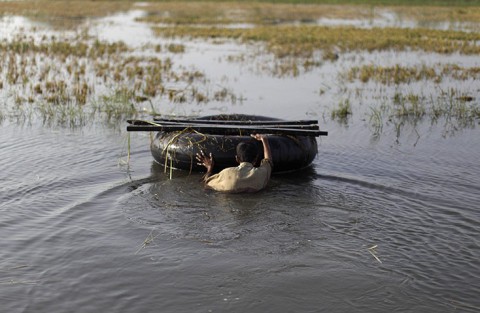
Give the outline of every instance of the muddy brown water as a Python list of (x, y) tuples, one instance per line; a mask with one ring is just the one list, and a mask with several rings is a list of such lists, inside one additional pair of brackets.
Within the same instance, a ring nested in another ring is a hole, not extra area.
[[(180, 60), (199, 64), (206, 69), (215, 68), (207, 76), (219, 81), (235, 67), (234, 78), (223, 79), (248, 96), (243, 103), (186, 104), (160, 108), (178, 114), (246, 113), (293, 119), (318, 117), (322, 129), (329, 131), (329, 137), (318, 138), (319, 154), (310, 167), (302, 171), (274, 176), (266, 190), (253, 195), (229, 195), (205, 191), (198, 181), (201, 175), (175, 171), (171, 180), (162, 166), (154, 162), (149, 150), (149, 136), (145, 133), (131, 134), (131, 161), (124, 165), (127, 137), (122, 120), (113, 128), (100, 122), (77, 128), (44, 125), (39, 117), (22, 124), (8, 117), (0, 124), (0, 305), (2, 312), (367, 312), (478, 312), (480, 308), (480, 242), (480, 136), (478, 120), (466, 128), (442, 119), (433, 123), (426, 118), (400, 125), (385, 120), (380, 132), (372, 127), (366, 114), (374, 98), (355, 105), (354, 115), (345, 123), (331, 120), (325, 110), (343, 96), (331, 74), (358, 62), (448, 63), (455, 59), (462, 64), (478, 66), (477, 58), (388, 52), (346, 57), (341, 63), (326, 64), (319, 70), (294, 78), (276, 78), (266, 74), (253, 74), (243, 67), (219, 61), (218, 57), (239, 48), (233, 45), (210, 45), (206, 53), (202, 51), (203, 43), (197, 43)], [(474, 93), (479, 90), (475, 81), (468, 81), (463, 88)], [(428, 82), (420, 82), (407, 90), (425, 89)], [(98, 27), (99, 38), (107, 33), (105, 28)], [(150, 38), (140, 28), (138, 38)], [(445, 81), (446, 87), (459, 83)], [(4, 87), (2, 99), (8, 98)], [(326, 93), (319, 97), (319, 89)]]

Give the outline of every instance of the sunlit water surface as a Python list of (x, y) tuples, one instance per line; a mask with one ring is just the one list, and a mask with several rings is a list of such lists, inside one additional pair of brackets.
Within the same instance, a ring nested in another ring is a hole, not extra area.
[[(256, 113), (283, 118), (318, 117), (329, 136), (318, 139), (319, 153), (311, 167), (299, 172), (274, 176), (266, 190), (252, 195), (228, 195), (205, 191), (199, 183), (200, 175), (174, 171), (172, 179), (150, 156), (148, 133), (131, 134), (131, 160), (126, 163), (127, 137), (122, 121), (118, 127), (107, 127), (97, 122), (82, 128), (46, 127), (36, 120), (22, 124), (8, 118), (0, 125), (0, 304), (4, 312), (371, 312), (478, 312), (480, 308), (480, 248), (479, 243), (480, 211), (480, 136), (477, 125), (448, 132), (449, 121), (441, 120), (433, 124), (426, 120), (398, 128), (386, 123), (381, 134), (373, 134), (365, 115), (358, 114), (345, 125), (323, 117), (328, 103), (342, 97), (329, 75), (336, 65), (325, 64), (322, 70), (293, 79), (276, 78), (221, 61), (228, 44), (203, 52), (199, 42), (184, 57), (184, 67), (196, 63), (202, 68), (216, 67), (210, 72), (213, 81), (231, 82), (228, 70), (236, 67), (240, 73), (231, 84), (245, 87), (246, 101), (235, 104), (185, 104), (165, 109), (177, 114), (206, 114), (223, 112)], [(402, 54), (369, 55), (371, 59), (402, 58)], [(325, 98), (314, 92), (320, 88), (327, 89)], [(353, 63), (358, 61), (354, 55), (343, 57)], [(424, 62), (435, 62), (425, 54)], [(138, 39), (150, 36), (139, 32)], [(462, 62), (478, 62), (466, 57)], [(95, 33), (102, 36), (101, 27)]]

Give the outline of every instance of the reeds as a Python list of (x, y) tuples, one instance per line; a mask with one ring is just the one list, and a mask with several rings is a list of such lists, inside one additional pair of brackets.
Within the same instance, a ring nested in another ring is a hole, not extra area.
[(329, 51), (336, 49), (341, 52), (354, 51), (377, 51), (394, 50), (398, 51), (417, 50), (447, 54), (458, 52), (464, 54), (480, 54), (480, 47), (476, 44), (480, 39), (480, 34), (463, 32), (425, 29), (377, 28), (369, 29), (362, 29), (350, 27), (339, 27), (283, 25), (279, 26), (261, 26), (243, 29), (232, 29), (216, 27), (206, 27), (178, 26), (174, 28), (168, 27), (154, 27), (155, 32), (159, 35), (172, 37), (219, 38), (239, 39), (243, 42), (258, 41), (265, 42), (268, 50), (278, 57), (290, 56), (301, 57), (311, 57), (314, 51), (322, 50)]
[[(363, 90), (371, 94), (366, 98), (379, 100), (380, 105), (370, 105), (370, 111), (366, 114), (376, 137), (382, 132), (384, 124), (392, 122), (398, 127), (408, 123), (415, 125), (420, 121), (426, 119), (434, 123), (441, 120), (448, 121), (448, 125), (457, 125), (451, 129), (455, 129), (475, 126), (479, 116), (480, 105), (476, 96), (476, 90), (469, 87), (470, 83), (480, 79), (480, 72), (478, 67), (465, 67), (450, 63), (444, 64), (439, 63), (429, 66), (424, 65), (416, 66), (402, 66), (398, 64), (393, 66), (367, 65), (352, 67), (339, 76), (345, 82), (353, 84), (363, 83)], [(419, 92), (415, 85), (420, 83), (425, 86)], [(355, 101), (360, 102), (363, 96), (359, 95)], [(442, 87), (442, 86), (456, 86), (459, 87)], [(337, 113), (334, 109), (332, 116)], [(463, 87), (465, 81), (469, 83)]]
[(214, 1), (163, 1), (161, 2), (151, 2), (144, 8), (150, 13), (139, 19), (151, 23), (165, 23), (179, 25), (201, 24), (205, 25), (245, 23), (251, 23), (261, 25), (288, 23), (302, 21), (306, 23), (313, 22), (322, 17), (342, 19), (357, 18), (372, 18), (372, 9), (368, 6), (339, 6), (339, 5), (295, 3), (296, 4), (258, 2), (254, 1), (248, 2)]
[[(400, 20), (406, 18), (416, 20), (419, 24), (434, 21), (462, 22), (467, 21), (478, 22), (480, 18), (480, 8), (476, 7), (469, 8), (424, 6), (418, 2), (419, 7), (374, 7), (367, 5), (354, 6), (315, 4), (278, 4), (251, 2), (238, 3), (217, 1), (205, 2), (188, 1), (184, 2), (151, 2), (145, 9), (151, 13), (140, 19), (150, 22), (175, 25), (175, 27), (166, 26), (154, 28), (158, 35), (175, 37), (218, 38), (238, 39), (243, 42), (260, 41), (265, 43), (268, 51), (272, 53), (278, 58), (290, 57), (307, 59), (314, 62), (300, 61), (300, 64), (322, 64), (316, 60), (312, 60), (314, 52), (320, 50), (325, 51), (323, 60), (335, 61), (339, 55), (331, 51), (373, 51), (394, 49), (404, 51), (409, 49), (440, 53), (480, 54), (480, 48), (476, 43), (480, 38), (479, 33), (472, 33), (426, 29), (377, 28), (369, 29), (362, 29), (350, 27), (330, 27), (318, 26), (317, 21), (321, 18), (348, 19), (364, 19), (369, 20), (379, 17), (385, 10), (398, 15)], [(250, 23), (252, 27), (229, 28), (220, 26), (234, 23)], [(294, 62), (288, 72), (297, 73), (298, 64)], [(450, 3), (458, 5), (458, 1)]]
[[(262, 47), (251, 54), (253, 58), (268, 55), (269, 62), (262, 62), (258, 69), (282, 77), (294, 77), (330, 62), (336, 62), (345, 52), (400, 51), (423, 51), (427, 53), (470, 55), (480, 55), (480, 33), (448, 30), (385, 28), (362, 29), (351, 27), (327, 27), (316, 24), (318, 18), (359, 19), (373, 19), (387, 9), (403, 18), (430, 21), (480, 21), (480, 7), (452, 8), (424, 6), (412, 7), (341, 6), (335, 5), (300, 4), (293, 0), (293, 4), (279, 4), (252, 2), (225, 2), (217, 1), (195, 2), (152, 2), (141, 8), (150, 12), (141, 20), (171, 24), (154, 27), (156, 35), (185, 38), (166, 45), (155, 44), (135, 50), (122, 42), (105, 42), (88, 37), (88, 31), (79, 29), (76, 38), (66, 38), (56, 35), (35, 39), (22, 33), (12, 39), (0, 41), (0, 90), (6, 95), (7, 103), (15, 108), (15, 113), (25, 109), (25, 117), (36, 111), (47, 121), (59, 120), (63, 123), (83, 123), (87, 117), (96, 114), (105, 117), (107, 121), (138, 115), (149, 102), (151, 112), (156, 111), (156, 103), (163, 101), (174, 103), (241, 102), (242, 98), (231, 89), (221, 86), (212, 90), (203, 86), (208, 79), (201, 71), (180, 69), (174, 66), (175, 54), (186, 53), (186, 38), (201, 38), (217, 42), (226, 39)], [(338, 76), (348, 83), (363, 84), (360, 89), (378, 83), (387, 95), (372, 91), (372, 98), (381, 98), (381, 108), (368, 104), (372, 111), (370, 120), (379, 125), (379, 119), (404, 118), (413, 119), (450, 117), (455, 119), (470, 120), (479, 118), (478, 99), (469, 91), (460, 87), (436, 93), (432, 90), (447, 81), (477, 81), (480, 77), (480, 68), (438, 63), (433, 65), (363, 65), (350, 68)], [(123, 1), (28, 1), (0, 2), (0, 14), (20, 14), (38, 18), (67, 19), (99, 16), (132, 8), (132, 3)], [(356, 99), (344, 98), (331, 111), (331, 117), (336, 120), (346, 120), (356, 108)], [(411, 92), (407, 86), (421, 82), (431, 85), (430, 93)], [(232, 62), (251, 62), (243, 55), (227, 58)], [(249, 25), (225, 25), (244, 22)], [(0, 109), (0, 118), (8, 113)]]
[(423, 120), (427, 120), (434, 124), (443, 121), (445, 125), (446, 133), (453, 133), (461, 129), (475, 126), (480, 117), (480, 106), (474, 97), (467, 95), (459, 89), (450, 88), (446, 90), (438, 89), (436, 93), (428, 94), (402, 93), (398, 91), (388, 100), (378, 107), (371, 107), (368, 114), (369, 118), (369, 122), (373, 129), (373, 136), (378, 137), (382, 133), (385, 124), (393, 124), (396, 128), (398, 138), (402, 126), (408, 124), (414, 125)]
[(435, 83), (439, 83), (446, 78), (458, 80), (480, 79), (480, 67), (464, 67), (453, 64), (438, 64), (434, 66), (428, 66), (424, 65), (416, 66), (402, 66), (398, 65), (388, 67), (375, 65), (365, 65), (358, 67), (351, 67), (346, 74), (342, 74), (342, 77), (350, 81), (356, 80), (357, 79), (364, 83), (371, 81), (387, 85), (392, 85), (404, 84), (423, 80), (424, 81), (429, 80)]
[[(437, 6), (431, 1), (427, 3), (419, 1), (400, 0), (372, 1), (322, 1), (294, 0), (271, 3), (267, 1), (249, 1), (245, 2), (219, 1), (213, 0), (209, 1), (160, 1), (150, 2), (144, 8), (150, 13), (138, 20), (154, 23), (163, 23), (179, 25), (186, 25), (190, 24), (203, 25), (249, 23), (257, 25), (264, 25), (294, 23), (312, 24), (322, 18), (350, 20), (355, 19), (372, 20), (381, 16), (383, 12), (387, 11), (401, 19), (409, 19), (417, 21), (421, 24), (443, 21), (475, 22), (480, 20), (480, 9), (471, 1), (442, 1), (445, 6), (450, 3), (451, 7), (445, 7)], [(466, 9), (460, 5), (472, 5)]]
[(55, 27), (68, 28), (78, 27), (86, 18), (97, 17), (101, 17), (118, 12), (129, 10), (132, 6), (132, 2), (126, 1), (92, 1), (70, 0), (57, 0), (53, 1), (47, 0), (27, 0), (23, 1), (4, 1), (0, 2), (0, 15), (13, 15), (26, 16), (32, 19), (48, 23)]
[(332, 119), (336, 119), (344, 121), (348, 118), (348, 116), (352, 114), (352, 110), (349, 98), (344, 100), (340, 101), (337, 108), (336, 108), (331, 111), (331, 117)]
[[(140, 111), (139, 107), (142, 102), (150, 101), (152, 112), (156, 110), (151, 99), (167, 99), (172, 102), (206, 102), (218, 99), (226, 100), (230, 93), (220, 86), (212, 95), (201, 91), (197, 84), (205, 83), (204, 73), (194, 70), (173, 70), (173, 62), (169, 57), (160, 58), (154, 56), (158, 47), (141, 47), (146, 52), (141, 55), (133, 55), (133, 49), (122, 42), (104, 42), (83, 37), (81, 34), (75, 38), (50, 37), (46, 36), (35, 40), (31, 37), (20, 34), (10, 40), (0, 41), (0, 75), (1, 89), (13, 91), (7, 102), (18, 107), (29, 104), (38, 106), (37, 110), (45, 121), (51, 121), (58, 118), (62, 123), (66, 120), (73, 121), (83, 121), (85, 116), (98, 113), (110, 120), (135, 115)], [(168, 45), (170, 52), (179, 53), (184, 49), (184, 45)], [(74, 112), (80, 115), (77, 119), (68, 117)], [(230, 97), (235, 102), (235, 96)]]
[(357, 51), (357, 52), (390, 51), (422, 51), (430, 53), (449, 54), (457, 53), (467, 55), (480, 55), (480, 46), (476, 43), (480, 41), (480, 33), (470, 32), (446, 31), (427, 29), (381, 28), (363, 29), (351, 27), (330, 27), (311, 25), (262, 25), (250, 28), (231, 28), (208, 26), (202, 27), (186, 25), (182, 25), (174, 27), (165, 26), (153, 28), (157, 36), (192, 38), (202, 38), (208, 40), (233, 39), (245, 44), (260, 42), (264, 44), (264, 50), (258, 50), (258, 54), (270, 53), (275, 57), (275, 63), (273, 73), (279, 76), (296, 76), (328, 62), (335, 62), (342, 53)]

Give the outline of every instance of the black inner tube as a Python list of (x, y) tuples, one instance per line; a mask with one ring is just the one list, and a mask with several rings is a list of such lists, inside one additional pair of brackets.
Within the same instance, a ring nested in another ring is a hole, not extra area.
[[(237, 166), (238, 164), (235, 159), (236, 146), (241, 142), (250, 141), (258, 146), (259, 154), (257, 160), (258, 164), (263, 157), (263, 150), (260, 142), (248, 136), (231, 136), (202, 134), (193, 132), (158, 132), (151, 145), (151, 151), (154, 158), (157, 162), (165, 166), (171, 166), (175, 168), (192, 171), (199, 172), (205, 171), (205, 168), (197, 163), (194, 156), (201, 151), (208, 153), (212, 153), (215, 163), (214, 171), (217, 172), (227, 167)], [(311, 164), (317, 153), (317, 143), (315, 137), (303, 136), (283, 136), (271, 135), (268, 140), (270, 145), (274, 167), (273, 172), (285, 172), (297, 170), (305, 167)], [(223, 114), (200, 117), (203, 120), (227, 120), (250, 121), (270, 121), (281, 120), (270, 117), (238, 114)]]

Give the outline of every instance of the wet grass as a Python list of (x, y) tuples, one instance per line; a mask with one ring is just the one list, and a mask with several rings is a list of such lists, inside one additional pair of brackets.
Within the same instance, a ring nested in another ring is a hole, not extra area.
[[(461, 23), (469, 21), (477, 24), (480, 19), (480, 7), (463, 7), (471, 2), (448, 2), (451, 7), (435, 6), (416, 1), (399, 1), (392, 3), (386, 1), (382, 4), (396, 4), (396, 6), (378, 6), (379, 2), (369, 1), (355, 3), (362, 5), (347, 6), (337, 4), (344, 2), (320, 1), (306, 4), (301, 2), (285, 3), (254, 2), (190, 1), (172, 2), (168, 1), (150, 2), (144, 9), (149, 13), (140, 20), (158, 24), (154, 29), (157, 35), (175, 38), (199, 38), (216, 42), (233, 39), (245, 44), (259, 42), (264, 44), (266, 51), (259, 51), (259, 54), (272, 53), (276, 59), (271, 73), (280, 76), (297, 76), (304, 72), (323, 65), (326, 62), (336, 61), (341, 53), (356, 51), (422, 51), (443, 54), (458, 53), (468, 55), (480, 55), (480, 33), (451, 30), (438, 30), (426, 28), (381, 28), (329, 27), (317, 25), (320, 18), (347, 20), (371, 20), (382, 17), (386, 13), (391, 14), (399, 20), (415, 20), (420, 26), (438, 22)], [(413, 4), (418, 6), (403, 6), (398, 4)]]
[[(428, 1), (420, 0), (257, 0), (255, 1), (241, 1), (243, 2), (266, 3), (272, 3), (279, 4), (277, 3), (300, 4), (316, 4), (355, 5), (405, 5), (428, 6), (480, 6), (480, 0), (432, 0)], [(184, 0), (180, 1), (172, 0), (151, 0), (151, 2), (213, 2), (217, 3), (232, 2), (228, 0)]]
[[(446, 117), (466, 120), (473, 122), (474, 119), (479, 117), (478, 113), (480, 109), (478, 99), (475, 94), (463, 91), (457, 88), (450, 88), (445, 91), (441, 89), (440, 84), (443, 80), (452, 81), (475, 81), (480, 79), (480, 68), (476, 67), (463, 67), (451, 64), (438, 64), (435, 66), (403, 67), (399, 65), (391, 67), (386, 67), (370, 65), (365, 65), (361, 67), (352, 67), (343, 77), (350, 81), (358, 80), (363, 83), (367, 83), (373, 80), (377, 83), (389, 86), (391, 85), (397, 90), (389, 101), (392, 105), (388, 106), (383, 105), (381, 108), (382, 113), (388, 112), (388, 116), (405, 117), (405, 116), (419, 118), (427, 115), (433, 119), (437, 119), (441, 117)], [(407, 93), (402, 92), (409, 85), (419, 81), (432, 82), (437, 90), (431, 94), (407, 92)], [(382, 114), (374, 108), (369, 119), (377, 121)]]
[(345, 100), (342, 100), (338, 105), (338, 107), (332, 110), (331, 113), (331, 117), (332, 119), (336, 119), (341, 121), (345, 121), (348, 117), (348, 116), (352, 114), (352, 110), (349, 98)]
[(322, 17), (343, 19), (356, 18), (371, 18), (375, 15), (370, 6), (364, 6), (358, 7), (331, 5), (291, 4), (256, 2), (184, 2), (151, 2), (144, 8), (150, 13), (138, 20), (154, 23), (164, 23), (178, 25), (188, 25), (195, 24), (206, 25), (237, 24), (248, 23), (260, 25), (267, 25), (298, 22), (307, 23), (313, 23), (318, 19)]
[[(278, 76), (296, 76), (320, 66), (327, 62), (334, 62), (343, 54), (348, 52), (399, 51), (421, 51), (446, 55), (457, 53), (465, 55), (480, 55), (480, 49), (480, 33), (423, 29), (381, 28), (363, 29), (351, 27), (331, 27), (307, 25), (295, 25), (261, 26), (250, 28), (199, 27), (182, 25), (175, 27), (154, 27), (156, 34), (160, 36), (175, 38), (201, 38), (207, 40), (233, 39), (245, 44), (258, 43), (264, 44), (265, 50), (258, 50), (258, 54), (271, 53), (274, 57), (274, 68), (271, 72)], [(397, 73), (394, 79), (402, 79), (401, 75), (411, 76), (431, 75), (425, 68), (417, 73)], [(368, 68), (355, 69), (366, 79), (373, 75), (383, 75), (378, 73), (378, 69), (373, 73), (368, 73)], [(472, 75), (476, 70), (457, 69), (458, 75)], [(441, 79), (441, 75), (437, 75), (437, 79)]]
[(172, 53), (184, 53), (185, 51), (185, 45), (181, 44), (169, 44), (167, 47), (168, 51)]
[(470, 55), (480, 54), (480, 47), (477, 43), (480, 39), (480, 34), (454, 31), (446, 31), (423, 29), (409, 29), (387, 28), (361, 29), (350, 27), (296, 26), (284, 26), (262, 26), (251, 29), (233, 29), (213, 27), (201, 27), (181, 26), (173, 28), (169, 27), (156, 27), (155, 30), (158, 35), (170, 37), (188, 37), (209, 39), (218, 38), (238, 39), (242, 42), (265, 42), (269, 52), (280, 58), (289, 56), (294, 57), (312, 57), (314, 52), (320, 50), (329, 51), (336, 50), (340, 52), (357, 51), (377, 51), (394, 50), (398, 51), (415, 50), (445, 54), (458, 53)]
[(49, 18), (60, 18), (58, 17), (71, 18), (100, 17), (130, 9), (134, 2), (130, 1), (102, 1), (60, 0), (27, 0), (23, 1), (5, 1), (0, 4), (0, 15), (18, 15), (31, 17), (34, 16), (41, 16)]
[[(156, 112), (161, 101), (173, 103), (207, 103), (211, 101), (235, 103), (243, 100), (230, 89), (220, 86), (212, 91), (202, 85), (208, 80), (202, 72), (175, 67), (171, 58), (159, 56), (162, 51), (174, 54), (185, 54), (186, 46), (183, 42), (148, 46), (135, 50), (122, 42), (103, 42), (89, 36), (87, 31), (77, 27), (86, 18), (98, 17), (135, 8), (145, 10), (147, 14), (139, 20), (151, 23), (156, 35), (164, 37), (188, 39), (197, 38), (217, 43), (227, 40), (232, 40), (255, 47), (254, 57), (272, 55), (271, 61), (260, 69), (281, 77), (296, 77), (305, 72), (342, 59), (342, 55), (353, 52), (361, 54), (380, 51), (398, 51), (434, 53), (440, 55), (478, 56), (480, 52), (480, 32), (428, 29), (428, 23), (480, 22), (480, 1), (433, 1), (427, 5), (422, 1), (411, 0), (379, 1), (372, 0), (362, 1), (289, 1), (274, 4), (270, 1), (238, 2), (212, 1), (152, 1), (139, 5), (128, 1), (57, 1), (37, 0), (0, 2), (0, 15), (21, 15), (44, 21), (73, 21), (78, 33), (75, 38), (44, 37), (39, 39), (20, 34), (12, 39), (0, 42), (0, 90), (14, 107), (13, 112), (25, 112), (24, 117), (36, 112), (47, 122), (58, 120), (62, 123), (78, 125), (95, 115), (102, 115), (109, 121), (146, 112)], [(434, 121), (442, 118), (463, 120), (468, 124), (480, 118), (478, 102), (474, 95), (459, 88), (427, 95), (410, 91), (406, 86), (422, 82), (430, 82), (433, 90), (446, 81), (477, 81), (480, 77), (480, 67), (438, 63), (432, 66), (378, 65), (374, 64), (354, 66), (339, 74), (339, 79), (358, 85), (376, 83), (396, 91), (378, 108), (372, 106), (369, 118), (377, 130), (383, 128), (381, 120), (429, 118)], [(426, 28), (357, 28), (348, 26), (330, 27), (318, 25), (318, 19), (361, 20), (373, 20), (391, 12), (400, 20), (413, 20)], [(357, 107), (357, 99), (343, 97), (330, 112), (331, 119), (347, 121)], [(248, 56), (228, 56), (230, 62), (249, 62)], [(4, 110), (0, 110), (0, 121), (7, 116)]]
[[(103, 115), (107, 120), (116, 119), (149, 111), (156, 112), (158, 103), (164, 100), (178, 103), (185, 102), (206, 102), (218, 99), (219, 94), (226, 93), (224, 100), (231, 94), (220, 86), (211, 94), (201, 92), (198, 86), (205, 82), (204, 74), (195, 70), (173, 69), (173, 61), (169, 57), (156, 58), (158, 47), (142, 47), (140, 55), (135, 55), (134, 50), (122, 42), (105, 42), (80, 36), (75, 38), (62, 38), (50, 37), (36, 38), (20, 35), (10, 40), (0, 41), (0, 82), (8, 103), (18, 109), (33, 105), (33, 111), (38, 113), (46, 123), (56, 119), (60, 124), (82, 123), (87, 116)], [(168, 45), (163, 49), (175, 53), (182, 53), (184, 45)]]
[(348, 72), (342, 76), (350, 81), (359, 80), (364, 83), (372, 81), (388, 85), (416, 82), (422, 80), (430, 80), (435, 83), (439, 83), (446, 79), (453, 79), (463, 81), (471, 79), (474, 80), (480, 79), (480, 67), (464, 67), (454, 64), (438, 64), (434, 66), (428, 66), (424, 65), (418, 66), (403, 66), (397, 65), (388, 67), (373, 65), (364, 65), (360, 67), (351, 67)]
[(394, 125), (398, 140), (401, 129), (406, 125), (411, 125), (415, 128), (418, 123), (428, 120), (432, 124), (443, 123), (444, 135), (452, 135), (458, 131), (467, 128), (474, 128), (480, 116), (480, 105), (471, 96), (467, 96), (460, 90), (452, 88), (446, 90), (440, 90), (438, 95), (418, 93), (403, 93), (399, 92), (395, 93), (393, 97), (377, 107), (371, 107), (368, 116), (368, 121), (373, 130), (372, 136), (379, 137), (382, 133), (386, 125)]
[(12, 15), (29, 17), (30, 19), (48, 23), (53, 26), (61, 28), (69, 28), (76, 27), (86, 19), (89, 18), (103, 17), (107, 15), (129, 10), (132, 6), (133, 2), (125, 1), (85, 1), (75, 0), (71, 1), (67, 0), (27, 0), (25, 1), (4, 1), (0, 2), (0, 16), (5, 15)]
[[(341, 101), (349, 100), (353, 108), (352, 113), (356, 118), (367, 122), (372, 130), (372, 137), (377, 138), (393, 124), (397, 139), (399, 137), (402, 129), (407, 126), (416, 131), (416, 126), (421, 123), (429, 122), (433, 125), (442, 124), (444, 137), (453, 135), (466, 128), (475, 128), (480, 120), (480, 104), (478, 96), (478, 89), (474, 82), (480, 78), (475, 68), (463, 68), (452, 64), (440, 65), (431, 68), (419, 66), (415, 71), (413, 67), (406, 67), (396, 66), (384, 68), (369, 65), (365, 67), (370, 75), (363, 75), (355, 68), (350, 71), (356, 74), (356, 81), (349, 81), (355, 86), (359, 86), (358, 92)], [(341, 110), (341, 104), (332, 111), (332, 119), (345, 123), (348, 119), (339, 119), (336, 113)], [(368, 104), (368, 110), (362, 109), (363, 104)], [(351, 87), (342, 87), (346, 90), (351, 90)]]
[[(422, 24), (447, 21), (454, 22), (478, 22), (480, 18), (480, 7), (463, 7), (472, 2), (449, 1), (449, 7), (437, 6), (431, 0), (427, 3), (420, 1), (382, 1), (358, 1), (353, 5), (342, 5), (349, 1), (311, 1), (306, 3), (301, 1), (284, 1), (285, 3), (262, 1), (246, 1), (238, 2), (216, 1), (158, 1), (149, 3), (144, 8), (149, 12), (146, 16), (139, 19), (151, 23), (163, 23), (179, 25), (200, 24), (207, 25), (248, 23), (258, 25), (266, 25), (292, 23), (315, 23), (321, 18), (350, 20), (355, 19), (370, 20), (381, 17), (386, 12), (391, 12), (401, 20), (415, 20)], [(448, 4), (445, 0), (444, 5)]]

